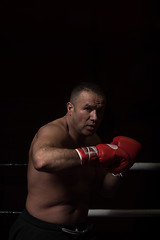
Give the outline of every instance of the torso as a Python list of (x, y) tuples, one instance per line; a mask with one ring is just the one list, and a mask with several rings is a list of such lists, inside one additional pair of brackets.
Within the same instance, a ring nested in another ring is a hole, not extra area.
[[(90, 194), (96, 178), (96, 168), (89, 166), (81, 167), (77, 167), (73, 169), (60, 171), (55, 173), (41, 172), (37, 171), (34, 167), (32, 162), (31, 153), (29, 158), (28, 173), (28, 194), (26, 203), (26, 207), (30, 214), (42, 220), (53, 223), (62, 224), (75, 224), (85, 220), (87, 217), (90, 198)], [(52, 124), (59, 124), (65, 137), (63, 138), (67, 141), (63, 141), (63, 147), (73, 149), (77, 147), (72, 140), (68, 133), (66, 125), (64, 118), (57, 120)], [(98, 140), (94, 136), (87, 139), (87, 143), (85, 142), (83, 146), (88, 145), (96, 145)]]

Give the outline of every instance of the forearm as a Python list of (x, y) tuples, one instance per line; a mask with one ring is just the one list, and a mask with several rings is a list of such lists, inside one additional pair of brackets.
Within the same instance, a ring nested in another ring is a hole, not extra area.
[(118, 175), (116, 176), (115, 176), (111, 173), (107, 173), (104, 179), (103, 184), (103, 190), (102, 188), (103, 195), (109, 197), (107, 196), (111, 197), (113, 194), (114, 196), (114, 194), (122, 182), (123, 181), (123, 177)]
[(34, 166), (38, 171), (42, 171), (55, 172), (70, 168), (76, 167), (77, 166), (81, 166), (81, 162), (79, 157), (76, 151), (73, 149), (56, 148), (47, 146), (48, 147), (43, 147), (38, 150), (34, 153), (32, 157)]

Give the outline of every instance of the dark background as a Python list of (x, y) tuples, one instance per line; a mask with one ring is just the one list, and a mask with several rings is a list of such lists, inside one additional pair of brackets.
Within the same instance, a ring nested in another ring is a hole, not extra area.
[[(0, 163), (27, 163), (29, 146), (34, 135), (40, 127), (46, 123), (64, 115), (66, 111), (66, 104), (69, 98), (72, 87), (82, 81), (89, 81), (98, 82), (105, 89), (109, 99), (108, 106), (99, 134), (105, 142), (110, 142), (115, 135), (126, 135), (140, 141), (144, 145), (137, 162), (160, 162), (157, 156), (152, 154), (152, 123), (158, 121), (158, 102), (153, 100), (152, 85), (152, 51), (153, 47), (152, 36), (159, 31), (159, 22), (156, 4), (152, 1), (136, 0), (108, 1), (104, 2), (98, 1), (84, 2), (58, 1), (12, 1), (8, 0), (0, 2), (0, 58), (1, 62), (0, 69), (1, 86), (0, 105), (1, 116)], [(126, 179), (113, 199), (94, 198), (92, 208), (159, 208), (158, 187), (158, 172), (133, 172)], [(26, 167), (4, 167), (0, 166), (0, 183), (2, 195), (0, 199), (0, 210), (14, 210), (21, 211), (24, 207), (27, 190), (26, 183)], [(157, 228), (158, 218), (136, 219), (111, 219), (105, 218), (102, 225), (97, 231), (124, 235), (127, 239), (128, 233), (136, 234), (155, 231)], [(6, 234), (15, 217), (1, 215), (0, 220)]]

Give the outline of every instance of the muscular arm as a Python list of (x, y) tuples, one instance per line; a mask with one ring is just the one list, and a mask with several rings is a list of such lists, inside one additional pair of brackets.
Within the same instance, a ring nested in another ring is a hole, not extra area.
[(46, 146), (40, 148), (34, 155), (33, 159), (35, 168), (38, 170), (43, 171), (50, 171), (52, 172), (66, 169), (67, 168), (75, 167), (76, 166), (80, 166), (80, 160), (75, 150), (73, 150), (62, 148), (58, 148)]
[(113, 176), (112, 173), (107, 173), (104, 178), (103, 185), (103, 195), (110, 196), (114, 195), (114, 194), (118, 188), (121, 183), (122, 183), (123, 179), (122, 177), (118, 176)]
[(102, 168), (100, 168), (97, 172), (97, 176), (98, 182), (97, 187), (96, 187), (100, 193), (101, 194), (105, 197), (112, 197), (118, 188), (121, 183), (122, 183), (123, 180), (124, 179), (118, 176), (113, 176), (112, 173), (108, 172), (106, 169)]
[(31, 147), (31, 156), (33, 163), (34, 167), (39, 171), (54, 172), (77, 166), (81, 166), (81, 162), (77, 153), (74, 149), (69, 149), (61, 147), (61, 146), (63, 139), (63, 133), (59, 127), (53, 126), (44, 126), (46, 127), (41, 128), (35, 137)]

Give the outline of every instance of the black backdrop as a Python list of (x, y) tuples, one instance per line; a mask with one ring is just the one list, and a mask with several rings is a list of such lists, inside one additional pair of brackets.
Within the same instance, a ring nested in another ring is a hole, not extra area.
[[(81, 81), (92, 81), (100, 83), (106, 91), (109, 98), (109, 104), (99, 133), (104, 141), (110, 141), (116, 135), (126, 135), (141, 141), (143, 145), (142, 153), (137, 161), (142, 162), (159, 162), (158, 158), (153, 156), (151, 148), (152, 140), (153, 103), (152, 98), (152, 49), (151, 34), (158, 24), (154, 3), (141, 0), (127, 1), (128, 0), (104, 2), (72, 2), (64, 1), (54, 2), (49, 0), (45, 1), (4, 1), (0, 3), (0, 27), (1, 91), (0, 101), (1, 121), (0, 156), (0, 163), (26, 163), (28, 159), (28, 150), (32, 139), (37, 130), (46, 123), (64, 115), (66, 111), (66, 105), (73, 85)], [(19, 203), (20, 207), (6, 200), (14, 188), (11, 183), (16, 176), (8, 170), (2, 171), (2, 181), (3, 196), (1, 202), (1, 209), (21, 209), (24, 204), (24, 196)], [(140, 178), (142, 189), (145, 192), (145, 182)], [(143, 197), (136, 200), (142, 202), (144, 198), (148, 193), (144, 193)], [(153, 195), (157, 196), (155, 191), (151, 187)], [(158, 103), (154, 103), (154, 107), (158, 109)], [(135, 203), (130, 206), (139, 207)], [(20, 176), (25, 179), (25, 173)]]

